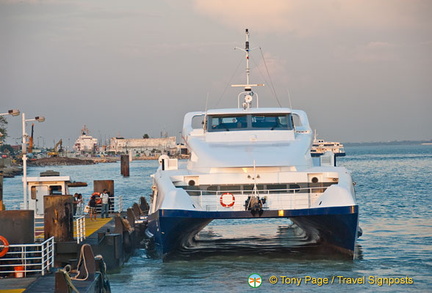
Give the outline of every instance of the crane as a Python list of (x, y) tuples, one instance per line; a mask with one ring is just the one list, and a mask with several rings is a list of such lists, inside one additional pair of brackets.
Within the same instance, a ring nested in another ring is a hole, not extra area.
[(31, 135), (29, 139), (29, 142), (27, 154), (28, 152), (29, 154), (32, 153), (33, 149), (34, 142), (33, 138), (34, 132), (34, 122), (32, 125), (31, 131)]
[(55, 145), (53, 149), (53, 151), (49, 152), (48, 151), (48, 156), (53, 157), (58, 157), (60, 151), (61, 153), (62, 149), (62, 139), (60, 139)]

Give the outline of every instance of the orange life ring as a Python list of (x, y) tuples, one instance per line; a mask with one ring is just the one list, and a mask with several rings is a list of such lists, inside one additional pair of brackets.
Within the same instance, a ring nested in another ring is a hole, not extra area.
[(0, 252), (0, 257), (2, 257), (7, 254), (7, 253), (9, 249), (9, 244), (6, 238), (0, 235), (0, 242), (3, 244), (1, 245), (0, 246), (3, 246), (3, 248)]
[(100, 204), (102, 203), (102, 199), (100, 198), (100, 194), (99, 192), (95, 192), (92, 194), (92, 198), (94, 195), (95, 197), (96, 204)]
[[(226, 207), (232, 207), (235, 203), (235, 198), (233, 194), (231, 193), (223, 193), (220, 197), (220, 202), (221, 206)], [(224, 196), (231, 196), (232, 200), (231, 203), (227, 204), (224, 201)]]

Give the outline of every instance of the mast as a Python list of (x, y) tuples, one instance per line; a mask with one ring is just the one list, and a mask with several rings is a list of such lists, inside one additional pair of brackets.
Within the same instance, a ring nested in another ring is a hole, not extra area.
[(257, 103), (256, 107), (258, 108), (259, 107), (258, 102), (258, 95), (252, 91), (252, 87), (260, 86), (264, 86), (264, 84), (250, 84), (250, 76), (249, 55), (250, 51), (249, 34), (249, 30), (245, 29), (246, 40), (245, 41), (245, 49), (237, 47), (234, 49), (238, 49), (244, 52), (245, 52), (246, 62), (246, 84), (231, 85), (233, 86), (231, 87), (244, 87), (244, 91), (239, 94), (238, 97), (238, 108), (242, 108), (240, 106), (240, 98), (243, 94), (244, 100), (242, 104), (244, 110), (249, 109), (252, 105), (253, 97), (256, 96), (257, 98)]
[(246, 37), (245, 46), (245, 50), (244, 50), (246, 54), (246, 85), (249, 85), (250, 83), (250, 75), (249, 58), (249, 50), (250, 52), (249, 45), (249, 32), (247, 28), (245, 31)]

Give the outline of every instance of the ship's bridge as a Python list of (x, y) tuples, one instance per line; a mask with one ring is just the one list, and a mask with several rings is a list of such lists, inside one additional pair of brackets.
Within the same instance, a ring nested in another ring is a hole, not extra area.
[[(302, 111), (285, 108), (254, 108), (245, 110), (241, 109), (224, 109), (190, 113), (185, 116), (183, 132), (183, 138), (191, 153), (189, 164), (190, 169), (217, 167), (236, 167), (261, 166), (296, 166), (296, 168), (311, 167), (310, 148), (312, 141), (311, 132), (306, 114)], [(200, 122), (192, 122), (195, 118), (200, 118)]]

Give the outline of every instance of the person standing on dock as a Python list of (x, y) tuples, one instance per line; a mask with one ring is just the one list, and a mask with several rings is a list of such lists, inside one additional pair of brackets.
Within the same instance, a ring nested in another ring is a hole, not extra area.
[(77, 216), (81, 216), (83, 213), (84, 205), (83, 201), (82, 194), (76, 194), (76, 214)]
[(107, 218), (109, 217), (108, 213), (109, 203), (109, 195), (107, 190), (105, 188), (100, 196), (102, 201), (101, 214), (101, 218)]
[(90, 200), (89, 203), (90, 213), (89, 211), (90, 220), (96, 220), (96, 196), (94, 195), (92, 195)]

